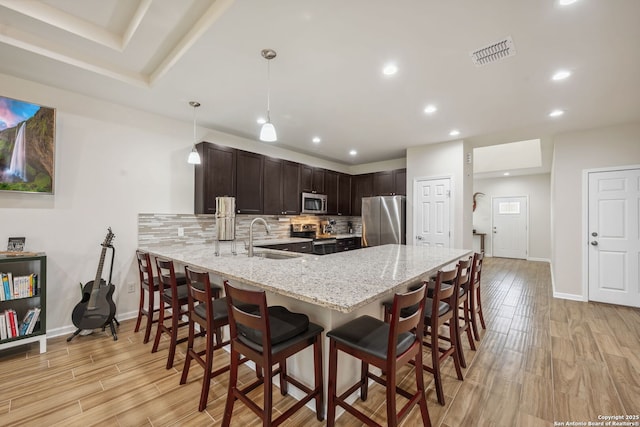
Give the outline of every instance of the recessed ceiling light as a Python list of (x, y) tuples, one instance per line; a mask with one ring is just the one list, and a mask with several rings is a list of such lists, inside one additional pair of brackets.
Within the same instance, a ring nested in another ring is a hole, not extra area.
[(349, 153), (352, 157), (353, 156), (357, 155), (357, 151), (355, 150), (350, 150)]
[(511, 174), (508, 172), (504, 172), (503, 174), (504, 176), (508, 176)]
[(260, 117), (256, 120), (259, 125), (265, 124), (266, 123), (266, 119), (261, 117)]
[(578, 1), (576, 0), (559, 0), (558, 3), (561, 6), (565, 6), (570, 5)]
[(389, 63), (385, 65), (382, 72), (384, 73), (382, 74), (389, 76), (393, 75), (397, 73), (398, 69), (397, 65), (394, 63)]
[(436, 112), (437, 111), (437, 107), (431, 104), (429, 104), (424, 108), (424, 112), (427, 114), (432, 114)]
[(317, 137), (313, 137), (312, 140), (313, 143), (317, 143), (316, 144), (321, 142), (321, 138), (316, 136)]
[(549, 113), (549, 116), (552, 117), (558, 117), (563, 115), (564, 113), (564, 111), (559, 109), (556, 109)]
[(556, 81), (563, 80), (567, 78), (571, 75), (571, 72), (567, 70), (559, 70), (552, 76), (552, 80)]
[(460, 133), (460, 131), (455, 129), (453, 131), (452, 129), (449, 133), (450, 136), (458, 136)]

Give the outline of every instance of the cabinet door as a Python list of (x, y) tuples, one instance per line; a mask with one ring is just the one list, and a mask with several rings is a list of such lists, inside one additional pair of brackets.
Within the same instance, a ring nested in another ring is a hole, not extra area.
[(327, 214), (333, 215), (338, 214), (338, 173), (336, 172), (327, 170), (324, 174), (324, 192), (327, 196)]
[(263, 213), (268, 214), (282, 214), (283, 186), (283, 160), (265, 157), (264, 162), (263, 187), (264, 194)]
[(301, 191), (299, 188), (299, 180), (300, 166), (298, 163), (289, 161), (283, 161), (283, 170), (282, 174), (283, 178), (282, 203), (282, 210), (284, 214), (300, 214), (301, 195)]
[(352, 178), (349, 174), (338, 173), (338, 215), (352, 215), (351, 200), (351, 182)]
[(380, 172), (373, 173), (373, 193), (377, 196), (381, 196), (392, 195), (394, 191), (394, 176), (393, 171), (384, 171)]
[(406, 195), (406, 169), (399, 169), (394, 171), (394, 195)]
[(312, 190), (317, 193), (325, 193), (324, 176), (325, 178), (325, 169), (315, 168), (313, 169)]
[(216, 203), (216, 197), (221, 196), (236, 196), (235, 180), (236, 158), (236, 150), (232, 148), (217, 145), (206, 142), (202, 142), (197, 145), (197, 149), (201, 157), (202, 161), (200, 165), (195, 165), (195, 185), (194, 210), (195, 214), (211, 214), (215, 213)]
[(310, 166), (300, 164), (300, 192), (313, 192), (312, 180), (313, 182), (313, 168)]
[(237, 213), (250, 214), (258, 214), (262, 213), (263, 207), (263, 156), (255, 153), (237, 150), (236, 185), (236, 205)]
[(361, 175), (357, 175), (352, 178), (352, 187), (353, 191), (352, 200), (352, 215), (361, 216), (362, 200), (363, 197), (368, 197), (373, 196), (373, 174), (363, 174)]

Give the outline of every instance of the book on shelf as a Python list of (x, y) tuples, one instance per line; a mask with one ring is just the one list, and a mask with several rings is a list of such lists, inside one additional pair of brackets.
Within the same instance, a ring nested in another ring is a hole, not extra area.
[(11, 277), (11, 273), (1, 273), (2, 278), (2, 282), (4, 293), (4, 300), (8, 300), (12, 299), (12, 289), (10, 284), (9, 277)]
[(2, 277), (2, 284), (0, 294), (0, 301), (36, 296), (38, 292), (38, 275), (34, 273), (32, 274), (20, 276), (13, 276), (12, 273), (0, 273)]
[(14, 309), (10, 309), (4, 310), (7, 333), (7, 338), (12, 338), (18, 336), (17, 321), (17, 315)]
[(0, 312), (0, 340), (4, 340), (8, 338), (7, 334), (6, 321), (6, 315), (4, 312)]
[(36, 306), (34, 314), (30, 321), (27, 331), (27, 334), (32, 334), (39, 319), (39, 317), (41, 312), (41, 308), (37, 307)]

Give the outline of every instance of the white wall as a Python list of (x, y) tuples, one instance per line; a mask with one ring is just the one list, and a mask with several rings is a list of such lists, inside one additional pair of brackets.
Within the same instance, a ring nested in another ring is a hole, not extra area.
[(413, 201), (414, 187), (414, 181), (419, 178), (442, 177), (452, 177), (452, 197), (450, 207), (452, 216), (451, 223), (453, 234), (452, 247), (472, 249), (472, 164), (465, 161), (467, 153), (472, 149), (462, 140), (450, 142), (412, 147), (407, 150), (407, 244), (413, 244), (413, 215), (414, 205)]
[[(481, 192), (485, 194), (478, 196), (476, 210), (473, 214), (473, 227), (480, 233), (486, 233), (485, 244), (485, 252), (490, 256), (492, 252), (492, 197), (519, 196), (528, 196), (529, 208), (529, 238), (528, 259), (551, 261), (551, 246), (550, 183), (550, 173), (543, 174), (503, 177), (505, 178), (478, 179), (474, 180), (473, 192)], [(477, 237), (473, 247), (480, 246)]]
[[(192, 133), (190, 124), (175, 121), (0, 74), (0, 85), (3, 95), (56, 108), (55, 182), (54, 195), (23, 194), (0, 192), (0, 244), (7, 241), (8, 236), (26, 236), (26, 250), (46, 252), (48, 256), (47, 281), (47, 324), (49, 332), (64, 333), (71, 329), (71, 312), (80, 299), (79, 283), (94, 280), (107, 227), (111, 226), (116, 236), (114, 243), (116, 249), (113, 282), (116, 286), (115, 298), (118, 312), (126, 316), (137, 309), (137, 270), (133, 262), (137, 241), (137, 212), (193, 212), (193, 167), (186, 163)], [(136, 293), (126, 293), (126, 283), (136, 282)], [(108, 262), (103, 277), (108, 277)]]
[(554, 160), (551, 178), (552, 228), (552, 269), (554, 285), (554, 293), (558, 296), (580, 299), (586, 299), (583, 289), (582, 261), (583, 241), (583, 185), (582, 178), (584, 169), (640, 164), (640, 123), (636, 123), (561, 134), (554, 137)]

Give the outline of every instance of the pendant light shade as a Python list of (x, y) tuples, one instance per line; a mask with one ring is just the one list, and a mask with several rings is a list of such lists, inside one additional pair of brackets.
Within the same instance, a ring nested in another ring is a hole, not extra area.
[(187, 160), (189, 164), (201, 164), (200, 156), (195, 146), (196, 142), (196, 108), (200, 107), (200, 102), (192, 101), (188, 104), (193, 107), (193, 144), (191, 152), (190, 152)]
[(274, 50), (270, 49), (264, 49), (260, 52), (263, 58), (267, 59), (267, 121), (262, 125), (259, 137), (261, 141), (268, 142), (272, 142), (277, 141), (277, 135), (275, 127), (270, 120), (270, 61), (275, 58), (277, 54)]
[(276, 130), (273, 124), (269, 121), (268, 121), (262, 125), (260, 133), (260, 140), (266, 142), (272, 142), (277, 141), (277, 137)]

